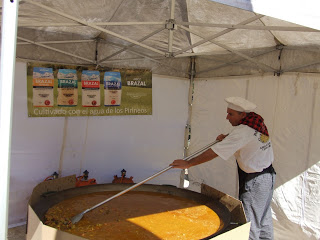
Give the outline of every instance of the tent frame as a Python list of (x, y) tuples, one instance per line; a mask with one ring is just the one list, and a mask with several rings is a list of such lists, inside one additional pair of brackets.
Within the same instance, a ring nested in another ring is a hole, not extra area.
[[(254, 30), (277, 31), (310, 32), (319, 32), (319, 30), (306, 27), (261, 26), (247, 25), (265, 16), (261, 14), (258, 14), (237, 24), (223, 24), (175, 21), (175, 0), (171, 0), (170, 11), (170, 18), (165, 21), (161, 22), (87, 22), (63, 12), (31, 0), (25, 0), (24, 3), (31, 4), (55, 14), (57, 14), (75, 22), (73, 23), (53, 23), (45, 24), (41, 23), (33, 24), (19, 24), (19, 28), (30, 27), (65, 27), (86, 26), (130, 43), (128, 46), (117, 46), (121, 49), (116, 52), (104, 57), (100, 60), (96, 59), (90, 59), (60, 50), (60, 49), (49, 46), (49, 44), (70, 43), (76, 43), (93, 41), (104, 42), (100, 39), (82, 40), (56, 41), (36, 42), (20, 36), (17, 38), (23, 42), (18, 42), (18, 45), (23, 44), (32, 44), (73, 57), (86, 61), (90, 65), (95, 65), (97, 66), (109, 63), (123, 61), (142, 60), (147, 59), (155, 62), (161, 64), (161, 59), (166, 58), (175, 58), (205, 55), (215, 56), (215, 54), (209, 52), (197, 54), (193, 53), (193, 49), (206, 43), (211, 43), (220, 47), (233, 55), (240, 56), (244, 60), (228, 61), (226, 61), (221, 65), (210, 70), (215, 70), (221, 67), (237, 64), (241, 65), (241, 61), (246, 60), (253, 64), (259, 70), (265, 72), (272, 72), (278, 75), (284, 72), (288, 72), (308, 66), (318, 64), (320, 61), (314, 61), (307, 64), (296, 66), (283, 70), (274, 68), (257, 60), (256, 57), (262, 55), (251, 56), (241, 51), (232, 48), (215, 40), (214, 39), (238, 29)], [(134, 40), (106, 29), (102, 26), (130, 26), (133, 25), (162, 25), (162, 27), (143, 37), (138, 40)], [(173, 52), (174, 32), (178, 29), (182, 30), (199, 37), (203, 39), (185, 48)], [(168, 32), (168, 44), (166, 53), (165, 52), (145, 44), (142, 42), (166, 29)], [(226, 28), (222, 31), (210, 36), (205, 36), (189, 28), (189, 26), (200, 26), (218, 28)], [(132, 53), (140, 57), (132, 59), (112, 60), (112, 58), (116, 56), (125, 51)], [(159, 55), (159, 61), (157, 56), (147, 56), (131, 49), (136, 46), (141, 47)], [(298, 49), (294, 46), (283, 46), (283, 49)], [(277, 50), (279, 44), (275, 44), (274, 50)], [(308, 50), (304, 46), (299, 49)], [(107, 44), (117, 45), (108, 41)], [(270, 52), (266, 50), (265, 54)]]

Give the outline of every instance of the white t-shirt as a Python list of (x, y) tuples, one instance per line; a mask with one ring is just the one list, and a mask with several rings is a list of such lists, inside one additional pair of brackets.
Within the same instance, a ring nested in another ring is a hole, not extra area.
[(261, 133), (246, 125), (241, 124), (233, 128), (229, 135), (222, 141), (218, 143), (211, 147), (214, 152), (223, 159), (226, 160), (233, 155), (236, 157), (239, 167), (244, 171), (248, 173), (259, 172), (266, 168), (270, 166), (274, 159), (273, 148), (269, 137)]

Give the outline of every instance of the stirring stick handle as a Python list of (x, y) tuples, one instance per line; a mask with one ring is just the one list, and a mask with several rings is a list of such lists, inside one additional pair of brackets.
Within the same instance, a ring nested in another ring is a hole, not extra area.
[[(120, 196), (129, 191), (139, 186), (148, 181), (165, 172), (172, 168), (172, 166), (169, 166), (151, 176), (138, 183), (137, 183), (130, 187), (107, 199), (86, 210), (82, 213), (84, 213), (88, 212), (115, 198)], [(186, 161), (195, 156), (198, 154), (199, 154), (208, 149), (219, 141), (217, 140), (213, 142), (195, 152), (188, 156), (183, 159), (183, 160), (187, 160)]]

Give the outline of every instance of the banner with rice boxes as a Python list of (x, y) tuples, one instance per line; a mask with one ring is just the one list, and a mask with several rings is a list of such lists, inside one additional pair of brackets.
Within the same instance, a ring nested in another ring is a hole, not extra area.
[(27, 76), (28, 117), (56, 117), (89, 116), (135, 115), (152, 115), (152, 74), (150, 70), (140, 69), (118, 69), (102, 68), (96, 69), (87, 67), (32, 63), (28, 63)]

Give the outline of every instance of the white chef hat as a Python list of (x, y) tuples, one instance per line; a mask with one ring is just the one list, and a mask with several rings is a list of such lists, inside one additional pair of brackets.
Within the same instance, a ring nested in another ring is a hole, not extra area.
[(243, 98), (239, 97), (227, 97), (229, 98), (225, 98), (225, 100), (228, 104), (228, 108), (232, 109), (236, 111), (243, 112), (252, 112), (257, 106), (253, 103)]

